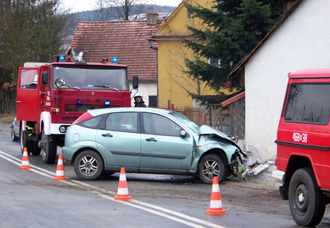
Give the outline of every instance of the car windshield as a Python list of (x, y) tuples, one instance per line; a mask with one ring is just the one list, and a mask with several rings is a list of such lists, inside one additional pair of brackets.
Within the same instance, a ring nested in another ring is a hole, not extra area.
[(190, 120), (185, 116), (180, 113), (174, 112), (170, 112), (172, 113), (168, 113), (173, 116), (182, 123), (195, 133), (198, 134), (199, 132), (199, 128), (200, 130), (199, 126)]
[(53, 80), (54, 88), (56, 79), (62, 79), (64, 82), (63, 86), (59, 87), (62, 88), (91, 89), (96, 90), (94, 89), (124, 90), (128, 90), (128, 85), (126, 75), (126, 69), (124, 68), (121, 69), (117, 68), (102, 67), (94, 68), (88, 68), (85, 66), (78, 67), (66, 66), (54, 66), (53, 76), (54, 74)]

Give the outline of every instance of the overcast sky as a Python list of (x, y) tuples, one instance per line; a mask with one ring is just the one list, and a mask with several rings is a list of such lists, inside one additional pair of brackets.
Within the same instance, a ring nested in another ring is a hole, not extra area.
[[(64, 10), (68, 10), (71, 12), (75, 12), (86, 11), (95, 9), (98, 0), (62, 0), (62, 6)], [(147, 2), (150, 4), (160, 5), (173, 6), (177, 7), (181, 2), (183, 0), (141, 0), (141, 2)]]

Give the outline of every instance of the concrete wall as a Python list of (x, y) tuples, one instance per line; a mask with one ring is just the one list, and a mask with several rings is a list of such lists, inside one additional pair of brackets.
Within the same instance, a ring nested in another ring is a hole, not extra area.
[(263, 159), (274, 159), (276, 155), (276, 145), (274, 142), (276, 139), (278, 123), (280, 116), (288, 78), (287, 74), (292, 71), (316, 68), (330, 68), (330, 57), (329, 53), (330, 47), (330, 0), (304, 0), (277, 31), (270, 37), (248, 62), (245, 68), (246, 110), (246, 144), (248, 150), (256, 149)]

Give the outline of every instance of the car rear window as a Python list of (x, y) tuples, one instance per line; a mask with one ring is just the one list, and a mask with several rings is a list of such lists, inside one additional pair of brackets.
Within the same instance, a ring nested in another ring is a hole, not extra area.
[(98, 125), (102, 118), (102, 115), (98, 116), (95, 117), (91, 118), (90, 118), (79, 123), (77, 124), (88, 128), (91, 128), (96, 129)]
[(286, 122), (297, 122), (302, 123), (321, 124), (325, 125), (328, 124), (329, 119), (330, 101), (329, 103), (330, 91), (330, 84), (315, 84), (297, 83), (293, 83), (290, 88), (289, 95), (286, 107), (285, 114), (284, 118)]

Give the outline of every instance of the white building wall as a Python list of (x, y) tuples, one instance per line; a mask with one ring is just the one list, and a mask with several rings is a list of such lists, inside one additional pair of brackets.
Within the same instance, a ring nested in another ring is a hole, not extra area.
[[(131, 95), (131, 104), (133, 108), (134, 106), (134, 96), (138, 91), (143, 97), (143, 99), (146, 105), (149, 106), (149, 96), (157, 96), (157, 83), (143, 83), (139, 82), (139, 85), (138, 90), (132, 90)], [(130, 88), (132, 88), (132, 86), (130, 83)]]
[(306, 69), (319, 68), (330, 68), (330, 56), (329, 52), (330, 48), (330, 0), (304, 0), (293, 13), (265, 43), (259, 49), (246, 65), (245, 70), (246, 110), (246, 131), (245, 133), (247, 150), (256, 149), (263, 160), (270, 159), (274, 159), (276, 155), (276, 144), (274, 143), (277, 137), (277, 129), (283, 103), (289, 72)]

